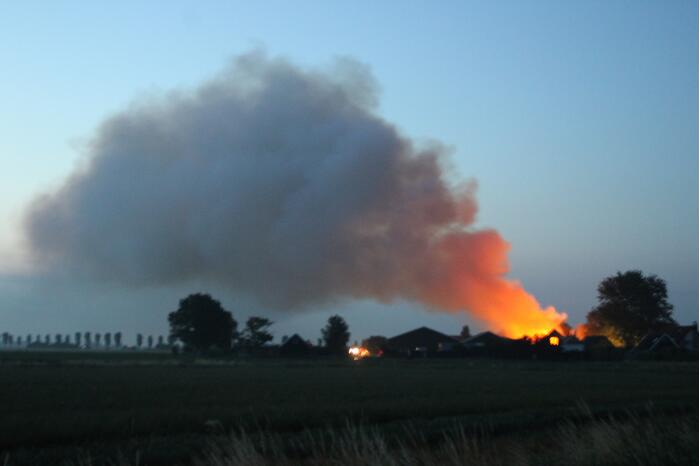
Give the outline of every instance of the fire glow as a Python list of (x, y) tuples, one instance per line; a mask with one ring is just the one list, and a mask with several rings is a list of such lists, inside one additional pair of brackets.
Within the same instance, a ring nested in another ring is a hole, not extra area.
[(369, 357), (371, 356), (371, 354), (369, 350), (363, 347), (355, 346), (348, 348), (348, 354), (352, 359), (357, 360)]
[(435, 279), (424, 288), (428, 294), (420, 297), (426, 302), (433, 304), (436, 308), (456, 312), (469, 312), (475, 317), (483, 322), (493, 331), (509, 338), (542, 337), (554, 330), (566, 335), (563, 325), (567, 318), (567, 314), (559, 312), (553, 307), (544, 307), (517, 281), (505, 277), (509, 270), (507, 255), (510, 245), (494, 230), (454, 232), (442, 237), (434, 247), (438, 250), (434, 255), (441, 258), (435, 265)]

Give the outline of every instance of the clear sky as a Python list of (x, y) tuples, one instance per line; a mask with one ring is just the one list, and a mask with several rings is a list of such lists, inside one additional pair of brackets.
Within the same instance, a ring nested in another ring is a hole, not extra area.
[[(17, 221), (32, 196), (60, 183), (81, 158), (83, 146), (103, 119), (149, 93), (190, 88), (217, 73), (235, 56), (258, 46), (304, 66), (324, 65), (337, 56), (350, 56), (370, 66), (382, 89), (379, 114), (417, 140), (436, 139), (453, 147), (452, 162), (460, 177), (479, 180), (479, 225), (497, 228), (511, 244), (511, 277), (519, 279), (542, 303), (567, 311), (575, 323), (595, 304), (597, 282), (619, 270), (638, 268), (666, 279), (679, 321), (698, 320), (698, 20), (697, 1), (535, 1), (357, 2), (230, 2), (180, 1), (64, 2), (4, 2), (0, 4), (0, 241), (0, 329), (18, 332), (70, 331), (86, 324), (101, 332), (116, 326), (165, 333), (164, 313), (175, 308), (180, 290), (67, 290), (39, 296), (31, 277), (17, 275), (22, 266)], [(279, 335), (297, 331), (314, 340), (329, 311), (342, 311), (359, 339), (372, 333), (389, 334), (424, 324), (455, 334), (467, 318), (426, 313), (414, 304), (400, 303), (388, 306), (362, 302), (300, 315), (274, 315)], [(222, 301), (236, 313), (243, 306), (223, 291)]]

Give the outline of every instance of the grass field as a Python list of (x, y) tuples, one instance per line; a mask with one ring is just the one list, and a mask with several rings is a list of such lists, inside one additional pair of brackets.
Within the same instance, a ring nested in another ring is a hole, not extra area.
[(547, 435), (553, 429), (559, 429), (585, 418), (589, 424), (613, 417), (620, 422), (649, 422), (656, 418), (672, 423), (679, 419), (694, 428), (697, 448), (698, 362), (673, 363), (645, 362), (575, 363), (490, 361), (486, 360), (256, 361), (183, 362), (163, 356), (156, 359), (130, 357), (126, 359), (91, 357), (67, 362), (55, 355), (29, 360), (5, 355), (0, 366), (0, 449), (8, 464), (57, 464), (60, 459), (93, 458), (83, 464), (101, 464), (116, 457), (139, 458), (138, 464), (188, 464), (231, 431), (273, 435), (279, 445), (299, 445), (300, 437), (337, 431), (341, 437), (354, 429), (367, 429), (390, 443), (392, 438), (403, 438), (407, 429), (418, 434), (414, 449), (424, 450), (443, 443), (447, 432), (487, 434), (495, 443), (517, 436)]

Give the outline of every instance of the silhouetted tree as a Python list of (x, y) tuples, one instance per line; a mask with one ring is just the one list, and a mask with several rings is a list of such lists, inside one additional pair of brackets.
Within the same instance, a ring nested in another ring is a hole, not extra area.
[(18, 336), (17, 339), (17, 345), (21, 346), (22, 344), (22, 336)]
[(50, 335), (48, 334), (46, 334), (44, 340), (45, 344), (49, 345), (50, 343)]
[(100, 333), (96, 333), (95, 336), (95, 344), (98, 348), (100, 346), (101, 342), (102, 336)]
[(141, 348), (143, 344), (143, 335), (139, 333), (136, 337), (136, 344), (138, 348)]
[(30, 345), (32, 342), (32, 335), (30, 334), (29, 333), (26, 337), (26, 341), (27, 345)]
[(75, 344), (79, 347), (81, 346), (82, 338), (82, 333), (80, 332), (75, 332), (74, 336)]
[(326, 326), (322, 330), (324, 345), (329, 352), (336, 354), (341, 354), (345, 353), (350, 334), (348, 330), (348, 325), (342, 317), (338, 315), (334, 315), (329, 318)]
[(386, 350), (387, 338), (383, 336), (371, 336), (362, 341), (362, 346), (370, 351), (371, 354), (375, 355)]
[(164, 346), (164, 338), (161, 334), (157, 339), (157, 346), (160, 347)]
[(108, 332), (104, 334), (105, 344), (106, 347), (110, 347), (112, 342), (112, 334), (109, 332)]
[(68, 334), (67, 333), (64, 337), (64, 341), (66, 344), (70, 344), (71, 343), (70, 339), (70, 335)]
[(207, 294), (196, 293), (188, 296), (180, 301), (178, 309), (169, 314), (170, 334), (184, 343), (187, 348), (199, 351), (203, 351), (215, 348), (222, 350), (229, 350), (238, 324), (233, 318), (231, 313), (225, 310), (218, 301)]
[(85, 346), (86, 348), (90, 348), (92, 345), (92, 337), (90, 332), (85, 332), (84, 334)]
[(149, 349), (152, 349), (153, 345), (153, 336), (151, 335), (150, 334), (147, 338), (147, 345)]
[(614, 276), (605, 278), (598, 287), (598, 305), (587, 314), (587, 330), (589, 334), (598, 334), (607, 336), (615, 343), (633, 347), (645, 335), (651, 331), (661, 329), (670, 325), (676, 325), (671, 315), (673, 307), (667, 300), (667, 293), (666, 284), (664, 280), (654, 275), (645, 276), (640, 270), (631, 270), (623, 273), (619, 272)]
[(120, 348), (122, 345), (122, 333), (120, 332), (116, 332), (114, 336), (115, 344), (116, 347)]
[(240, 336), (240, 345), (245, 348), (259, 348), (273, 339), (273, 335), (268, 330), (273, 323), (272, 321), (266, 318), (252, 316), (246, 321), (246, 325)]
[(55, 344), (60, 345), (62, 344), (62, 335), (60, 334), (56, 334), (55, 337)]
[(470, 329), (468, 325), (464, 325), (460, 333), (460, 338), (464, 340), (465, 339), (469, 338), (471, 336), (470, 331)]

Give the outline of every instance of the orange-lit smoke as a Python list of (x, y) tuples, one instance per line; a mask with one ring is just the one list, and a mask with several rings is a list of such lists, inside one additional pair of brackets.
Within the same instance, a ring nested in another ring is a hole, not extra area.
[(432, 255), (438, 260), (432, 265), (427, 286), (421, 299), (438, 308), (458, 312), (469, 312), (475, 317), (484, 322), (490, 329), (507, 337), (518, 338), (525, 336), (542, 336), (554, 329), (558, 330), (567, 317), (565, 313), (557, 312), (552, 306), (543, 308), (535, 298), (525, 290), (519, 282), (505, 277), (509, 267), (507, 259), (509, 245), (494, 229), (475, 232), (458, 232), (449, 234), (441, 238), (435, 246), (437, 254)]

